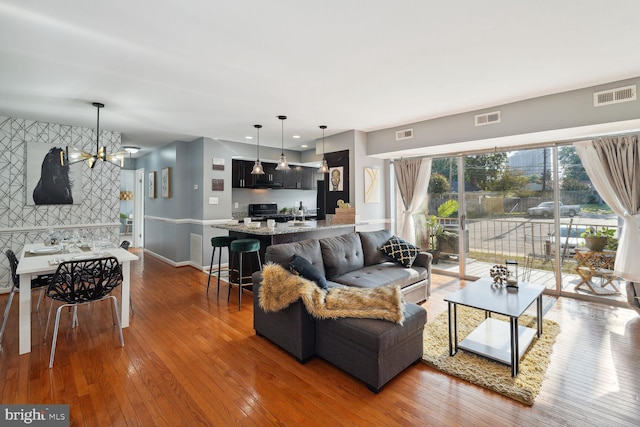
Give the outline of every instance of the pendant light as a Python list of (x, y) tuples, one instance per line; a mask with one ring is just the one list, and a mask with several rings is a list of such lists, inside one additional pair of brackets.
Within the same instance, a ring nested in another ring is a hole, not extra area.
[(276, 117), (281, 120), (282, 126), (281, 124), (282, 130), (282, 136), (281, 155), (279, 161), (275, 170), (289, 170), (290, 168), (287, 161), (285, 154), (284, 156), (283, 142), (284, 134), (283, 127), (284, 121), (288, 118), (287, 117), (282, 115)]
[(67, 146), (65, 151), (60, 153), (61, 163), (64, 167), (70, 165), (86, 160), (88, 164), (89, 168), (93, 169), (97, 163), (98, 160), (109, 162), (119, 167), (124, 167), (124, 159), (128, 152), (124, 151), (108, 154), (105, 146), (100, 146), (99, 140), (100, 134), (100, 125), (99, 114), (101, 108), (104, 108), (104, 104), (96, 102), (92, 103), (92, 105), (97, 108), (96, 148), (96, 154), (90, 154), (76, 147), (71, 146)]
[(322, 140), (323, 150), (322, 148), (323, 157), (321, 163), (321, 165), (317, 171), (318, 174), (324, 174), (329, 173), (329, 168), (327, 162), (325, 158), (325, 142), (324, 144), (325, 136), (325, 129), (328, 127), (325, 125), (320, 125), (319, 128), (322, 129)]
[(253, 126), (257, 129), (257, 159), (255, 163), (251, 172), (252, 175), (261, 175), (265, 174), (263, 167), (261, 164), (259, 156), (259, 131), (262, 126), (263, 125), (257, 124)]

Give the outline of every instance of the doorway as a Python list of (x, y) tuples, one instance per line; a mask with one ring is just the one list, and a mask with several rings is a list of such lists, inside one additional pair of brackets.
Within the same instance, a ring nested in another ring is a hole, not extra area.
[(144, 188), (145, 190), (144, 181), (144, 169), (138, 169), (135, 171), (134, 200), (134, 213), (133, 236), (133, 247), (144, 247), (144, 201), (145, 195)]

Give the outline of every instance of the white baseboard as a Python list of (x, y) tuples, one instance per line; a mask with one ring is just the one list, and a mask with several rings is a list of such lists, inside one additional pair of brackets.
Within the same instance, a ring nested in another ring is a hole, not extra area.
[[(156, 253), (145, 248), (144, 253), (154, 257), (174, 267), (179, 267), (190, 266), (194, 268), (203, 272), (207, 273), (209, 269), (209, 266), (205, 266), (199, 265), (190, 261), (184, 261), (178, 262), (174, 261)], [(217, 265), (214, 265), (214, 270), (217, 270)], [(222, 264), (223, 268), (226, 264)]]
[(158, 254), (145, 248), (144, 253), (154, 257), (170, 265), (175, 267), (179, 267), (191, 265), (192, 264), (188, 261), (177, 262)]

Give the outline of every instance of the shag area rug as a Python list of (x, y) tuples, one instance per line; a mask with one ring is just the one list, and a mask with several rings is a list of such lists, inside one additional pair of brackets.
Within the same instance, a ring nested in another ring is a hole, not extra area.
[[(521, 356), (518, 377), (511, 378), (511, 367), (459, 349), (453, 357), (449, 356), (448, 313), (444, 312), (433, 321), (427, 323), (424, 332), (424, 343), (423, 362), (441, 371), (497, 392), (528, 405), (532, 405), (541, 387), (555, 340), (560, 331), (560, 326), (552, 320), (543, 319), (543, 332), (540, 338), (535, 338), (526, 353)], [(457, 309), (458, 325), (458, 338), (460, 342), (484, 320), (484, 311), (458, 305)], [(519, 326), (536, 327), (536, 317), (525, 315), (519, 318)], [(493, 314), (492, 317), (508, 321), (507, 317)]]
[(403, 308), (404, 304), (399, 287), (383, 287), (370, 289), (349, 287), (326, 290), (319, 288), (315, 283), (300, 276), (292, 274), (281, 266), (277, 264), (265, 264), (262, 274), (263, 279), (260, 289), (259, 300), (260, 307), (267, 312), (280, 311), (301, 298), (307, 310), (312, 316), (322, 319), (347, 317), (380, 319), (402, 324), (404, 320)]

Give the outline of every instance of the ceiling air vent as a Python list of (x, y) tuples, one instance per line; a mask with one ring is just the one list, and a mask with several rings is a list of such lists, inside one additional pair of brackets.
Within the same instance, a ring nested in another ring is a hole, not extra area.
[(409, 139), (413, 138), (413, 129), (404, 129), (406, 130), (396, 131), (396, 141), (402, 140)]
[(501, 121), (501, 111), (495, 111), (493, 112), (477, 115), (475, 117), (475, 126), (480, 126), (498, 123), (502, 122)]
[(594, 105), (596, 107), (625, 102), (633, 101), (637, 99), (636, 89), (636, 85), (629, 86), (603, 91), (593, 93)]

